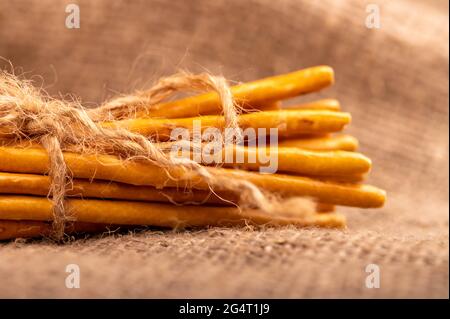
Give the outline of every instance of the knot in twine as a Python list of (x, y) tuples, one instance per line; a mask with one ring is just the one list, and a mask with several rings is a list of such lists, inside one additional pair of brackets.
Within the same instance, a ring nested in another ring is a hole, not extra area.
[(94, 109), (86, 109), (77, 101), (68, 101), (52, 98), (42, 90), (33, 86), (30, 81), (18, 79), (15, 75), (0, 70), (0, 136), (20, 141), (25, 139), (38, 142), (45, 148), (49, 155), (50, 162), (48, 175), (52, 179), (48, 197), (53, 203), (53, 239), (62, 240), (66, 222), (73, 221), (64, 204), (67, 186), (71, 184), (72, 178), (65, 163), (63, 151), (82, 153), (115, 155), (123, 159), (144, 161), (162, 167), (180, 166), (195, 171), (207, 182), (212, 192), (216, 188), (225, 188), (232, 191), (239, 191), (242, 205), (259, 209), (264, 212), (286, 212), (286, 205), (304, 215), (309, 215), (314, 209), (311, 200), (303, 198), (291, 199), (283, 203), (262, 193), (260, 189), (248, 181), (222, 176), (214, 176), (203, 166), (189, 158), (175, 158), (165, 152), (156, 144), (143, 135), (120, 128), (101, 127), (98, 122), (135, 118), (138, 112), (143, 112), (181, 91), (215, 91), (219, 95), (226, 126), (239, 134), (238, 116), (239, 111), (227, 82), (223, 77), (210, 75), (205, 73), (196, 75), (184, 72), (159, 79), (157, 83), (149, 89), (113, 99)]

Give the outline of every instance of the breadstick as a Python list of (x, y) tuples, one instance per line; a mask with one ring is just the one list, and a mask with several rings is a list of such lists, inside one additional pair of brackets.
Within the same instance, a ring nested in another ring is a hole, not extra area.
[[(0, 240), (8, 240), (20, 238), (27, 238), (46, 237), (51, 236), (53, 230), (51, 224), (52, 223), (42, 221), (16, 220), (0, 220)], [(123, 228), (132, 228), (133, 225), (109, 225), (80, 222), (69, 223), (64, 232), (69, 235), (83, 233), (108, 233)], [(341, 228), (345, 227), (345, 219), (342, 215), (332, 214), (328, 214), (327, 218), (317, 218), (320, 222), (318, 226), (326, 224), (328, 226), (322, 226), (332, 228), (334, 223), (335, 224), (334, 228)], [(134, 225), (137, 227), (140, 225)]]
[[(310, 176), (338, 176), (355, 175), (367, 173), (371, 167), (371, 163), (370, 159), (359, 153), (343, 151), (332, 151), (322, 152), (305, 150), (291, 147), (263, 148), (231, 146), (223, 150), (221, 162), (227, 167), (237, 167), (248, 170), (258, 170), (262, 167), (267, 167), (268, 163), (263, 162), (271, 160), (277, 163), (270, 163), (277, 166), (277, 171), (282, 172), (298, 174), (306, 174)], [(225, 161), (227, 152), (233, 155), (233, 164)], [(266, 158), (260, 158), (261, 151)], [(241, 164), (235, 160), (242, 159)]]
[(280, 140), (278, 146), (283, 147), (296, 147), (310, 150), (325, 151), (343, 150), (344, 151), (355, 151), (358, 147), (358, 141), (355, 137), (348, 135), (341, 134), (343, 135), (306, 138), (289, 139)]
[[(26, 220), (21, 221), (15, 220), (0, 220), (0, 240), (6, 240), (20, 238), (46, 237), (51, 235), (52, 231), (52, 226), (49, 222)], [(76, 222), (67, 224), (65, 231), (66, 234), (81, 233), (89, 233), (108, 232), (112, 230), (118, 229), (119, 226), (115, 226), (103, 224)]]
[[(105, 155), (94, 155), (78, 154), (66, 152), (64, 158), (68, 168), (75, 178), (98, 179), (121, 182), (136, 185), (142, 185), (153, 186), (157, 188), (170, 187), (186, 187), (204, 190), (208, 190), (209, 186), (202, 177), (194, 171), (189, 171), (182, 167), (169, 167), (165, 169), (151, 164), (129, 161), (122, 161), (115, 156)], [(243, 179), (251, 182), (265, 190), (288, 196), (310, 196), (316, 198), (321, 202), (347, 206), (368, 207), (379, 207), (383, 205), (386, 196), (384, 191), (369, 185), (356, 185), (321, 181), (303, 177), (277, 174), (261, 174), (239, 170), (216, 168), (205, 168), (213, 175), (219, 177)], [(49, 168), (49, 158), (45, 150), (37, 148), (22, 149), (2, 146), (0, 150), (0, 171), (18, 173), (45, 174)]]
[[(156, 203), (100, 200), (88, 200), (70, 199), (66, 201), (67, 208), (73, 218), (80, 222), (107, 224), (134, 225), (147, 225), (172, 228), (183, 227), (228, 226), (251, 224), (260, 225), (268, 224), (280, 226), (285, 225), (332, 227), (341, 227), (345, 226), (345, 220), (340, 215), (332, 215), (333, 217), (323, 217), (329, 215), (317, 214), (302, 218), (283, 217), (266, 214), (256, 210), (244, 210), (234, 207), (184, 206), (181, 210), (179, 206)], [(51, 221), (53, 217), (51, 201), (43, 197), (0, 195), (0, 219), (15, 220), (28, 220)]]
[[(332, 68), (327, 66), (318, 66), (294, 72), (246, 83), (231, 87), (231, 91), (236, 102), (245, 108), (248, 105), (257, 105), (285, 99), (311, 92), (317, 91), (330, 85), (334, 82), (334, 73)], [(213, 92), (207, 93), (153, 106), (137, 114), (137, 117), (151, 117), (178, 118), (191, 117), (201, 115), (221, 114), (221, 102), (217, 93)]]
[[(148, 186), (136, 186), (128, 184), (106, 181), (97, 180), (91, 181), (84, 179), (74, 179), (67, 192), (67, 197), (95, 198), (106, 199), (117, 199), (143, 201), (160, 202), (167, 202), (179, 204), (185, 203), (190, 204), (227, 204), (235, 203), (239, 200), (237, 194), (222, 191), (219, 196), (207, 190), (194, 190), (171, 188), (158, 189)], [(51, 181), (49, 177), (44, 175), (28, 174), (21, 174), (0, 172), (0, 194), (16, 194), (46, 196), (49, 194)]]
[[(371, 163), (370, 159), (359, 153), (337, 152), (339, 147), (350, 149), (352, 142), (356, 139), (351, 136), (338, 136), (334, 137), (309, 138), (301, 139), (280, 141), (280, 145), (277, 150), (272, 148), (272, 154), (267, 147), (265, 153), (276, 157), (278, 162), (278, 171), (295, 173), (303, 176), (345, 182), (360, 182), (364, 179), (364, 175), (371, 167)], [(225, 163), (224, 158), (227, 151), (222, 151), (222, 162), (225, 166), (230, 167), (238, 166), (245, 169), (251, 169), (255, 170), (267, 164), (259, 160), (258, 152), (261, 148), (254, 149), (254, 146), (248, 147), (241, 147), (237, 146), (232, 149), (239, 149), (238, 153), (242, 155), (244, 163), (237, 161), (236, 150), (231, 151), (233, 154), (233, 163)], [(3, 146), (12, 146), (20, 148), (42, 148), (41, 145), (26, 140), (22, 142), (15, 142), (4, 140)], [(175, 142), (162, 142), (158, 145), (165, 150), (169, 150), (175, 146)], [(317, 152), (314, 148), (324, 148), (329, 147), (331, 151), (323, 152)], [(256, 157), (256, 163), (249, 163), (249, 154)], [(309, 170), (303, 166), (310, 164), (317, 168)], [(295, 147), (294, 145), (308, 146), (306, 147)], [(203, 148), (208, 144), (202, 143)], [(339, 170), (342, 165), (344, 170)]]
[[(370, 159), (359, 153), (343, 151), (312, 151), (291, 147), (248, 147), (231, 145), (221, 150), (213, 156), (207, 153), (212, 149), (206, 144), (202, 144), (202, 150), (198, 150), (205, 153), (201, 160), (204, 165), (222, 165), (226, 167), (237, 167), (241, 169), (254, 171), (266, 168), (270, 165), (278, 172), (292, 173), (297, 175), (336, 177), (338, 180), (340, 176), (344, 177), (340, 181), (346, 181), (361, 180), (361, 176), (369, 171), (371, 167), (371, 163)], [(175, 153), (181, 156), (181, 150), (175, 148)], [(192, 150), (189, 158), (195, 158)]]
[[(270, 128), (278, 128), (278, 137), (290, 137), (305, 134), (312, 134), (334, 132), (340, 131), (351, 121), (351, 117), (349, 113), (329, 111), (325, 110), (281, 110), (279, 111), (266, 111), (243, 114), (238, 117), (239, 125), (242, 129), (253, 128), (257, 132), (258, 128), (266, 129), (266, 135), (270, 134)], [(225, 120), (223, 116), (217, 116), (211, 115), (192, 118), (162, 119), (135, 119), (101, 123), (103, 127), (112, 127), (125, 128), (133, 132), (139, 133), (149, 137), (156, 137), (161, 141), (165, 141), (169, 139), (174, 128), (185, 128), (191, 131), (195, 123), (199, 123), (202, 132), (208, 128), (214, 127), (220, 129), (224, 129), (225, 125)]]
[[(239, 203), (239, 197), (237, 192), (218, 191), (216, 194), (210, 191), (202, 190), (192, 190), (172, 188), (157, 189), (149, 186), (136, 186), (128, 184), (98, 180), (74, 179), (66, 194), (69, 198), (86, 198), (115, 199), (139, 201), (162, 202), (168, 202), (178, 204), (202, 204), (231, 205)], [(32, 195), (45, 196), (49, 195), (50, 185), (50, 179), (47, 175), (24, 174), (10, 173), (0, 172), (0, 194)], [(323, 177), (324, 181), (333, 181), (333, 177)]]
[(287, 106), (286, 105), (285, 109), (294, 109), (301, 110), (299, 109), (319, 110), (340, 111), (341, 107), (339, 101), (335, 99), (322, 99), (314, 101), (297, 105)]

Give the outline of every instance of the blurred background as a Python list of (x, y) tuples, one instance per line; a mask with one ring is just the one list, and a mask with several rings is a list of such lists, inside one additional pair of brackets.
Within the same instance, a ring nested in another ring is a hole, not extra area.
[[(383, 244), (371, 242), (366, 245), (368, 250), (375, 245), (384, 245), (388, 256), (400, 256), (398, 262), (413, 263), (417, 252), (432, 260), (431, 266), (417, 266), (424, 276), (439, 276), (423, 284), (423, 296), (448, 296), (448, 265), (449, 143), (448, 136), (449, 34), (448, 1), (327, 0), (323, 1), (218, 0), (130, 1), (0, 0), (0, 57), (4, 58), (0, 66), (7, 69), (10, 60), (16, 69), (46, 88), (52, 94), (75, 94), (87, 105), (93, 106), (116, 94), (150, 86), (158, 77), (171, 74), (182, 68), (193, 72), (208, 71), (235, 81), (246, 81), (323, 64), (332, 66), (336, 73), (336, 85), (319, 93), (297, 99), (303, 101), (324, 97), (340, 99), (343, 109), (352, 113), (354, 120), (347, 131), (359, 138), (362, 152), (373, 159), (373, 169), (369, 182), (388, 191), (387, 206), (379, 211), (340, 210), (348, 215), (349, 230), (341, 240), (355, 244), (348, 251), (362, 247), (369, 237), (379, 236)], [(317, 295), (358, 296), (365, 295), (346, 286), (346, 276), (340, 284), (318, 288)], [(81, 25), (79, 29), (69, 29), (65, 27), (66, 5), (76, 3), (80, 8)], [(380, 29), (366, 27), (367, 9), (368, 4), (376, 4), (380, 10)], [(297, 286), (296, 290), (280, 290), (277, 295), (266, 293), (261, 296), (305, 296), (306, 290)], [(238, 285), (210, 296), (239, 295)], [(400, 295), (414, 296), (414, 292), (405, 288)], [(395, 296), (398, 291), (393, 288), (382, 296)], [(307, 241), (315, 237), (306, 232), (301, 235)], [(310, 248), (323, 253), (319, 245)], [(247, 284), (246, 278), (241, 276), (242, 285)], [(186, 294), (192, 291), (185, 287)]]

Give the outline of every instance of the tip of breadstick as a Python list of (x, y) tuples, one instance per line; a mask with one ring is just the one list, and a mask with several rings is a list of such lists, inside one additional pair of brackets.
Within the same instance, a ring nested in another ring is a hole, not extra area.
[[(341, 110), (341, 106), (340, 102), (336, 99), (330, 98), (326, 98), (328, 99), (322, 99), (317, 101), (317, 103), (321, 103), (327, 106), (330, 110), (333, 109), (337, 111), (339, 111)], [(332, 81), (334, 81), (334, 77), (333, 75)]]
[(378, 208), (379, 206), (380, 208), (384, 206), (387, 199), (387, 192), (385, 190), (379, 189), (380, 199)]
[(333, 68), (330, 66), (324, 65), (322, 65), (317, 67), (317, 69), (321, 71), (320, 72), (330, 85), (334, 84), (335, 80), (335, 76)]
[(385, 203), (387, 198), (387, 194), (385, 190), (379, 188), (371, 185), (366, 184), (361, 186), (363, 190), (366, 191), (370, 198), (369, 203), (365, 208), (379, 208), (383, 207)]

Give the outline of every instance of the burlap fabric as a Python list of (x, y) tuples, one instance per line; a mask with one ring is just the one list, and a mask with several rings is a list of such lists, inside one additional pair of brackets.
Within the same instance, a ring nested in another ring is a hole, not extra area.
[[(348, 218), (350, 227), (346, 231), (281, 229), (277, 230), (217, 229), (183, 232), (151, 230), (81, 239), (65, 247), (39, 241), (0, 244), (0, 297), (358, 297), (448, 297), (448, 205), (449, 201), (448, 186), (448, 1), (376, 1), (381, 10), (381, 29), (368, 29), (365, 25), (366, 5), (375, 1), (205, 1), (78, 1), (81, 9), (81, 28), (69, 30), (64, 26), (66, 1), (2, 1), (0, 5), (0, 55), (32, 75), (42, 75), (46, 88), (52, 93), (75, 93), (86, 103), (98, 103), (113, 94), (144, 86), (159, 76), (172, 73), (179, 67), (222, 74), (231, 79), (244, 81), (319, 64), (327, 64), (335, 67), (337, 83), (334, 88), (300, 100), (308, 100), (321, 96), (339, 98), (344, 108), (354, 115), (349, 131), (360, 139), (362, 151), (373, 159), (374, 167), (370, 182), (388, 190), (388, 201), (384, 209), (371, 211), (341, 208)], [(74, 262), (81, 267), (81, 289), (67, 289), (64, 283), (66, 277), (65, 266)], [(381, 269), (381, 288), (367, 289), (365, 266), (376, 263)]]

